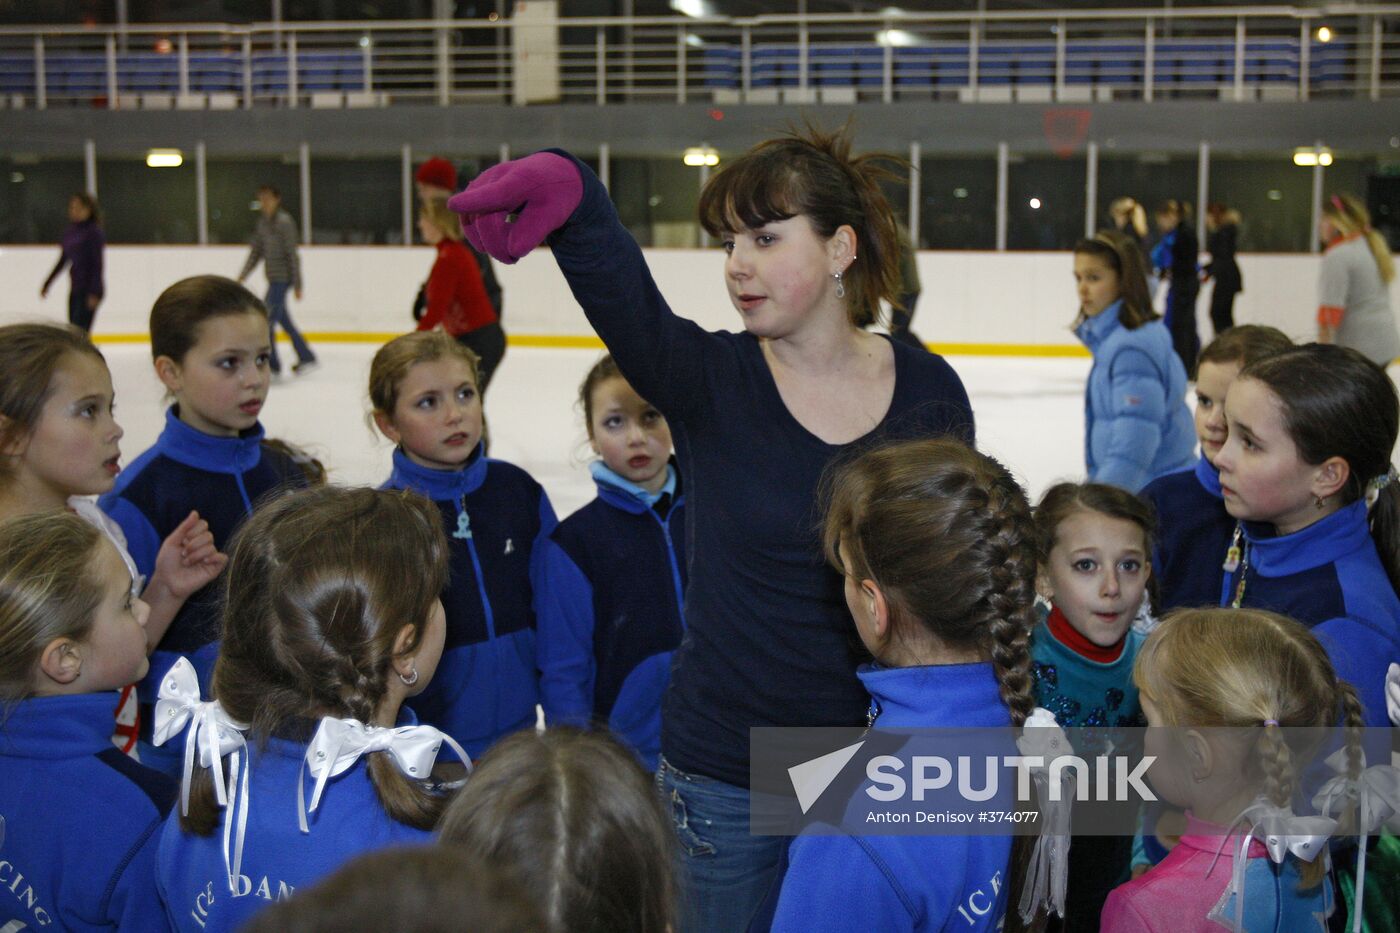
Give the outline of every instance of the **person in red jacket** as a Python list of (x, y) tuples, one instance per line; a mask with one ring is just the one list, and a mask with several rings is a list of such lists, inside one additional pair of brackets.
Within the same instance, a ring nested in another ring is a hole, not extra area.
[(504, 355), (506, 339), (495, 310), (487, 294), (479, 267), (471, 252), (463, 242), (460, 224), (456, 214), (447, 209), (444, 200), (433, 198), (424, 200), (419, 213), (419, 228), (424, 240), (437, 248), (437, 257), (425, 287), (426, 309), (417, 326), (417, 330), (430, 330), (440, 326), (449, 334), (473, 351), (480, 358), (479, 369), (480, 391), (484, 395), (493, 373)]

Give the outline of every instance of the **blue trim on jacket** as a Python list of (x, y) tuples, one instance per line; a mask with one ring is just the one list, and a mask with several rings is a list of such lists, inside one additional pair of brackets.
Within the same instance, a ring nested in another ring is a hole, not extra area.
[(12, 705), (0, 723), (0, 809), (5, 831), (0, 857), (0, 928), (18, 920), (18, 929), (111, 930), (162, 931), (168, 929), (157, 896), (154, 875), (158, 832), (176, 796), (175, 783), (121, 753), (110, 743), (118, 693), (104, 693), (30, 698)]
[(1248, 566), (1223, 577), (1220, 605), (1231, 604), (1241, 573), (1248, 573), (1242, 607), (1267, 609), (1287, 615), (1309, 626), (1323, 644), (1340, 677), (1356, 687), (1364, 707), (1366, 726), (1389, 727), (1384, 694), (1384, 680), (1388, 664), (1400, 656), (1400, 600), (1393, 589), (1370, 533), (1365, 502), (1361, 499), (1290, 535), (1274, 535), (1271, 526), (1242, 522)]
[(1170, 334), (1159, 319), (1130, 330), (1121, 324), (1121, 298), (1097, 315), (1080, 321), (1074, 332), (1094, 356), (1085, 393), (1085, 455), (1090, 481), (1111, 484), (1136, 492), (1155, 477), (1191, 465), (1195, 442), (1193, 419), (1185, 401), (1187, 379), (1184, 366), (1173, 350)]
[[(792, 841), (772, 926), (773, 931), (990, 931), (999, 929), (1009, 901), (1009, 868), (1012, 838), (1006, 836), (885, 835), (802, 835)], [(1010, 713), (1000, 695), (996, 675), (990, 662), (905, 668), (861, 667), (857, 673), (879, 711), (876, 729), (925, 729), (1010, 726)]]
[(537, 653), (542, 703), (547, 723), (604, 724), (635, 749), (649, 769), (657, 767), (660, 751), (661, 703), (669, 681), (672, 654), (684, 635), (683, 607), (685, 580), (685, 496), (677, 493), (677, 471), (671, 466), (667, 486), (675, 497), (663, 514), (654, 507), (668, 491), (651, 494), (630, 483), (620, 486), (613, 471), (593, 465), (598, 497), (560, 523), (543, 547), (543, 580), (540, 590)]
[(1223, 573), (1222, 566), (1232, 538), (1236, 521), (1224, 507), (1218, 472), (1203, 456), (1191, 467), (1154, 479), (1140, 494), (1157, 509), (1158, 529), (1154, 548), (1152, 572), (1158, 587), (1161, 612), (1181, 607), (1218, 606)]
[[(237, 930), (270, 902), (279, 901), (331, 874), (359, 854), (393, 846), (431, 844), (433, 833), (397, 822), (386, 813), (368, 774), (368, 755), (362, 757), (347, 771), (330, 779), (317, 810), (307, 817), (309, 833), (299, 831), (297, 795), (299, 781), (309, 805), (315, 781), (300, 771), (308, 742), (273, 736), (263, 743), (250, 738), (248, 755), (249, 781), (246, 830), (238, 891), (230, 892), (224, 859), (222, 820), (229, 818), (229, 810), (221, 810), (220, 827), (207, 836), (198, 836), (181, 829), (178, 811), (172, 813), (161, 834), (155, 876), (171, 929), (196, 933)], [(412, 718), (401, 716), (398, 724), (413, 724)]]
[[(123, 529), (129, 551), (142, 575), (151, 576), (161, 543), (194, 509), (208, 522), (216, 547), (223, 551), (244, 519), (252, 514), (256, 502), (279, 489), (306, 486), (305, 474), (290, 458), (263, 445), (264, 432), (260, 423), (236, 437), (222, 437), (205, 434), (179, 419), (176, 405), (166, 411), (165, 426), (155, 443), (121, 472), (112, 490), (100, 497), (98, 505)], [(219, 580), (192, 595), (177, 614), (151, 658), (149, 673), (137, 689), (142, 704), (154, 704), (160, 680), (179, 657), (186, 656), (196, 669), (205, 696), (217, 651), (220, 626)], [(149, 737), (149, 722), (143, 722), (143, 733)]]
[(459, 470), (436, 470), (416, 464), (399, 448), (393, 454), (393, 470), (383, 489), (411, 489), (435, 501), (449, 536), (450, 580), (442, 598), (448, 624), (444, 650), (432, 683), (409, 703), (421, 721), (449, 733), (475, 758), (499, 737), (534, 724), (539, 693), (535, 662), (536, 602), (542, 557), (540, 545), (558, 524), (544, 489), (520, 467), (485, 457), (480, 446)]

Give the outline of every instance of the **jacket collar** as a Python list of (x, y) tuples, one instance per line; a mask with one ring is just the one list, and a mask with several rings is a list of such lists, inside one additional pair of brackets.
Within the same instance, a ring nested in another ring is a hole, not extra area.
[(393, 469), (388, 485), (399, 488), (409, 488), (434, 500), (451, 500), (474, 492), (484, 483), (488, 467), (488, 461), (479, 442), (466, 464), (455, 470), (439, 470), (426, 467), (412, 461), (401, 447), (395, 449), (393, 456)]
[(992, 665), (986, 662), (900, 668), (889, 668), (874, 664), (861, 665), (856, 674), (872, 697), (874, 708), (879, 710), (879, 727), (884, 728), (937, 728), (969, 725), (969, 716), (991, 708), (1005, 709)]
[(1261, 576), (1282, 577), (1329, 564), (1365, 546), (1371, 541), (1364, 498), (1360, 499), (1319, 521), (1289, 535), (1272, 535), (1270, 526), (1249, 522), (1243, 523), (1244, 534), (1250, 545), (1249, 561)]
[(113, 714), (118, 704), (119, 693), (113, 692), (29, 698), (14, 705), (0, 727), (0, 753), (26, 758), (55, 759), (86, 757), (112, 747)]
[(1119, 319), (1123, 301), (1119, 299), (1106, 308), (1096, 316), (1084, 318), (1075, 328), (1076, 336), (1093, 352), (1119, 327)]
[(1200, 456), (1194, 467), (1195, 475), (1202, 487), (1215, 498), (1224, 501), (1218, 471), (1205, 457)]
[(161, 453), (182, 464), (211, 472), (237, 474), (245, 472), (256, 466), (260, 460), (264, 430), (259, 422), (236, 437), (222, 437), (206, 434), (180, 420), (177, 413), (178, 405), (173, 405), (166, 411), (166, 425), (157, 443)]
[(590, 471), (598, 490), (599, 497), (612, 506), (633, 514), (641, 514), (653, 508), (663, 496), (670, 496), (673, 501), (677, 498), (678, 486), (678, 473), (673, 463), (667, 463), (668, 476), (666, 483), (658, 493), (651, 493), (612, 470), (601, 459), (590, 463)]

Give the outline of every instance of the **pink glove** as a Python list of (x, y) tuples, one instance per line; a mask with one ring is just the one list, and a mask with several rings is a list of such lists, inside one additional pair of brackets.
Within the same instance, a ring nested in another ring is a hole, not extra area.
[(551, 153), (541, 152), (494, 166), (481, 174), (464, 191), (448, 199), (448, 208), (462, 215), (462, 230), (472, 246), (505, 263), (515, 263), (544, 241), (548, 235), (563, 225), (581, 202), (583, 185), (578, 169), (567, 158)]

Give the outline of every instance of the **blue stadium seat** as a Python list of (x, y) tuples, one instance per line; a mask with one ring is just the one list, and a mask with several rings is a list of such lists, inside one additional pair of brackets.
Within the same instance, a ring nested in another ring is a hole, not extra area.
[(47, 92), (50, 96), (84, 98), (106, 95), (108, 88), (105, 56), (90, 54), (61, 54), (45, 56), (45, 79)]
[(740, 88), (742, 73), (742, 50), (737, 47), (708, 44), (703, 48), (701, 70), (703, 86), (710, 88), (735, 89)]
[(149, 52), (119, 54), (117, 58), (118, 86), (120, 91), (126, 93), (159, 93), (176, 94), (179, 89), (179, 66), (177, 57), (172, 54), (160, 54)]
[(784, 87), (794, 87), (798, 85), (799, 49), (792, 45), (756, 45), (752, 47), (751, 70), (751, 86), (755, 88)]
[(33, 96), (36, 89), (35, 60), (31, 55), (0, 55), (0, 94), (21, 94), (27, 96)]
[(234, 53), (200, 53), (191, 55), (189, 59), (189, 80), (191, 90), (197, 93), (241, 93), (243, 77), (241, 56)]

